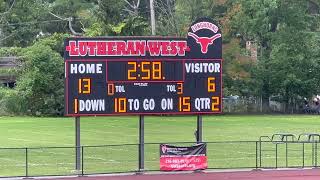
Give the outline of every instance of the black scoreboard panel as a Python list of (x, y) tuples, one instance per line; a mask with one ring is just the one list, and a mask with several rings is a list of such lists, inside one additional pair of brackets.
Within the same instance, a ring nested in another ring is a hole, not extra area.
[(172, 37), (97, 37), (93, 38), (81, 37), (71, 37), (65, 40), (65, 115), (69, 116), (122, 115), (136, 114), (140, 115), (145, 114), (209, 114), (222, 113), (222, 42), (221, 31), (210, 19), (202, 18), (192, 24), (186, 38)]
[(132, 59), (118, 61), (105, 59), (99, 59), (90, 61), (78, 60), (66, 61), (66, 67), (67, 115), (94, 115), (149, 114), (176, 114), (221, 113), (221, 73), (222, 65), (221, 60), (212, 60), (208, 59), (202, 60), (156, 60), (130, 60)]

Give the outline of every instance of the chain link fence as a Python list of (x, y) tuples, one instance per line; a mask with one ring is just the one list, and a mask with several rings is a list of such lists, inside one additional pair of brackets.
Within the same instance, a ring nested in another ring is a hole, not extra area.
[(319, 114), (320, 110), (320, 105), (315, 105), (314, 103), (310, 102), (296, 101), (286, 105), (285, 103), (280, 101), (279, 98), (275, 97), (270, 97), (269, 100), (269, 107), (264, 107), (263, 105), (262, 98), (260, 97), (247, 97), (231, 96), (227, 96), (223, 98), (223, 112), (226, 113), (245, 113), (243, 114), (252, 113), (287, 113), (302, 113), (315, 114)]
[(262, 99), (258, 97), (242, 97), (234, 96), (230, 96), (228, 97), (224, 97), (223, 100), (223, 112), (226, 113), (259, 113), (263, 112)]
[[(138, 152), (139, 148), (139, 144), (124, 144), (120, 145), (90, 146), (81, 146), (81, 166), (80, 170), (75, 170), (75, 147), (57, 147), (35, 148), (0, 148), (0, 177), (23, 177), (38, 176), (71, 175), (101, 174), (110, 173), (137, 172), (139, 168), (139, 157)], [(259, 168), (291, 168), (318, 167), (319, 152), (320, 146), (319, 142), (300, 142), (268, 141), (233, 141), (231, 142), (207, 142), (207, 147), (208, 169), (214, 169)], [(145, 154), (144, 163), (145, 171), (159, 171), (159, 143), (145, 143)], [(194, 143), (186, 142), (179, 143), (166, 143), (168, 144), (184, 146), (192, 145)]]

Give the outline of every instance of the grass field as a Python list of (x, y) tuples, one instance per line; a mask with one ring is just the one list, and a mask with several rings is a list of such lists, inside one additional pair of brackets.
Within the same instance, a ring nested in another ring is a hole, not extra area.
[[(74, 148), (31, 148), (38, 147), (74, 147), (74, 118), (46, 118), (24, 117), (0, 117), (0, 148), (23, 148), (28, 147), (28, 171), (29, 175), (41, 175), (70, 174), (74, 173)], [(261, 135), (271, 135), (275, 133), (291, 133), (295, 134), (315, 132), (320, 134), (320, 117), (308, 115), (221, 115), (217, 116), (203, 116), (203, 138), (205, 142), (228, 141), (257, 141)], [(85, 146), (127, 144), (138, 144), (138, 116), (128, 116), (126, 117), (81, 117), (81, 144)], [(93, 173), (129, 171), (137, 170), (138, 145), (118, 146), (88, 147), (84, 149), (84, 165), (85, 173)], [(145, 118), (145, 143), (170, 142), (193, 142), (195, 138), (193, 133), (196, 128), (196, 117), (149, 116)], [(228, 143), (208, 144), (209, 167), (221, 168), (250, 167), (255, 167), (255, 143), (247, 143)], [(25, 175), (26, 149), (0, 149), (0, 176), (21, 176)], [(159, 144), (149, 144), (145, 146), (146, 156), (146, 169), (153, 170), (158, 170)], [(292, 150), (289, 165), (301, 165), (301, 160), (300, 145), (289, 145)], [(274, 151), (264, 152), (264, 166), (274, 166)], [(305, 165), (312, 164), (310, 157), (312, 153), (306, 144), (306, 154)], [(279, 160), (283, 159), (284, 146), (279, 147)], [(266, 148), (274, 150), (274, 145), (265, 145)], [(279, 166), (285, 165), (281, 161)]]

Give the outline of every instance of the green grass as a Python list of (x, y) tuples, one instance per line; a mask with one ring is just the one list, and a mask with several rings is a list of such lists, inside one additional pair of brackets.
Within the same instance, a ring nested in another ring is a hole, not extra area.
[[(291, 133), (296, 134), (312, 132), (320, 133), (320, 116), (302, 115), (220, 115), (218, 116), (203, 116), (203, 138), (205, 142), (228, 141), (257, 141), (261, 135), (271, 135), (275, 133)], [(27, 147), (71, 147), (75, 145), (74, 118), (46, 118), (24, 117), (0, 117), (0, 147), (22, 148)], [(127, 116), (125, 117), (81, 117), (81, 144), (87, 146), (118, 144), (138, 144), (138, 116)], [(136, 145), (126, 146), (88, 147), (84, 149), (84, 165), (85, 173), (95, 173), (129, 171), (137, 170), (138, 147)], [(185, 117), (165, 116), (159, 117), (146, 115), (145, 120), (145, 143), (170, 142), (193, 142), (195, 138), (193, 133), (196, 128), (196, 116)], [(28, 149), (28, 175), (74, 174), (74, 148), (38, 148), (36, 149)], [(208, 144), (209, 167), (214, 168), (255, 167), (255, 143), (219, 143), (217, 144)], [(0, 149), (0, 176), (23, 176), (25, 172), (25, 149)], [(147, 170), (159, 170), (159, 148), (157, 144), (147, 144), (145, 148), (146, 153), (145, 164)], [(289, 144), (289, 166), (302, 166), (301, 150), (303, 145)], [(262, 144), (265, 149), (274, 150), (263, 152), (263, 166), (275, 166), (275, 144)], [(285, 145), (279, 145), (278, 166), (285, 166)], [(312, 165), (310, 147), (306, 145), (305, 155), (306, 153), (305, 165)]]

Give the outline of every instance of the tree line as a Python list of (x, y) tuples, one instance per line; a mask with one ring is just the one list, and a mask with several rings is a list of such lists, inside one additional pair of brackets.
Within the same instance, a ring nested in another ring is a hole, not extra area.
[[(319, 93), (320, 77), (319, 68), (320, 64), (319, 19), (320, 0), (177, 0), (154, 0), (154, 6), (156, 18), (156, 35), (185, 37), (190, 24), (199, 17), (212, 17), (221, 28), (223, 33), (223, 65), (224, 96), (235, 95), (249, 97), (262, 97), (264, 109), (268, 110), (270, 97), (277, 97), (278, 101), (286, 104), (287, 108), (298, 102), (302, 102), (303, 98), (311, 98)], [(17, 77), (15, 89), (0, 87), (0, 113), (9, 114), (48, 115), (63, 115), (64, 107), (64, 81), (63, 42), (66, 37), (77, 35), (92, 37), (99, 36), (136, 36), (151, 35), (150, 18), (150, 0), (0, 0), (0, 57), (13, 56), (18, 58), (19, 64), (18, 68), (1, 70), (0, 73), (14, 73)]]

